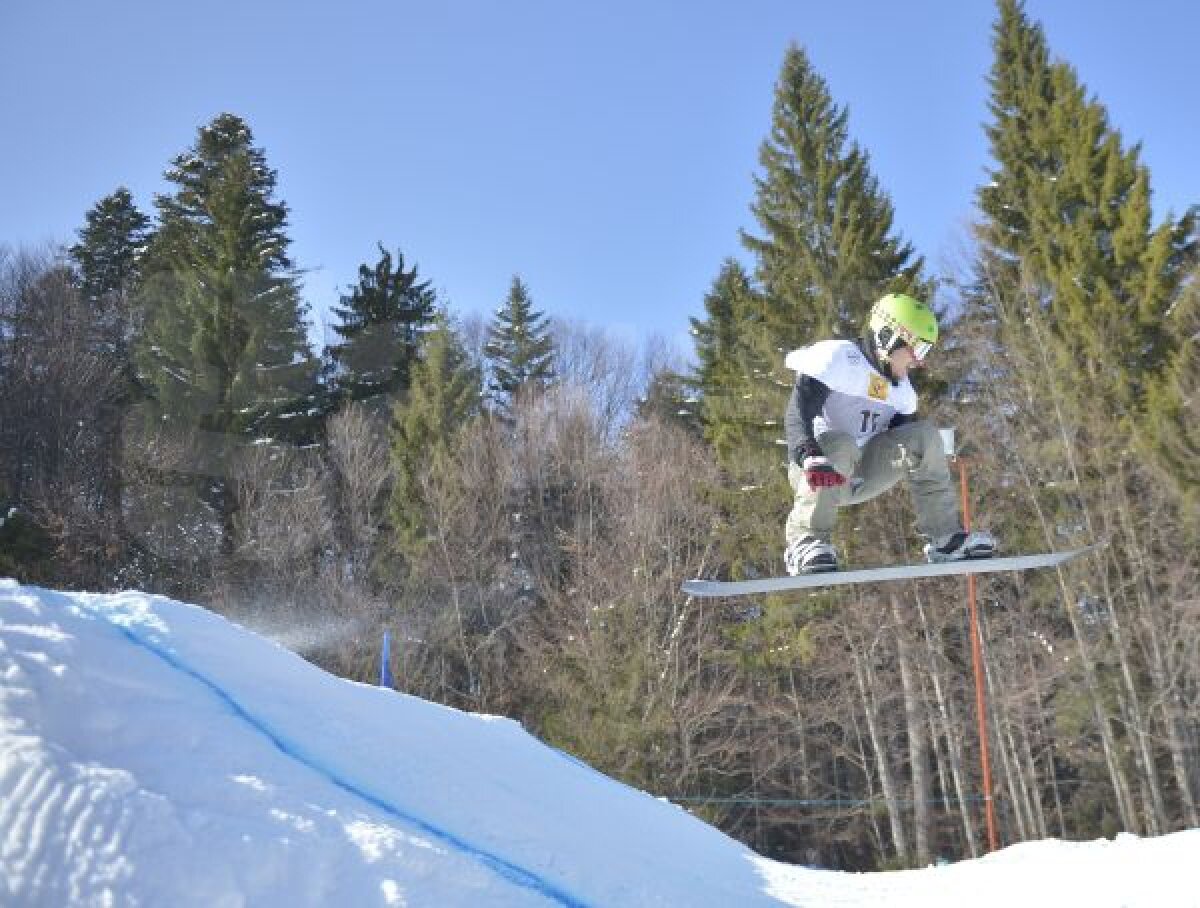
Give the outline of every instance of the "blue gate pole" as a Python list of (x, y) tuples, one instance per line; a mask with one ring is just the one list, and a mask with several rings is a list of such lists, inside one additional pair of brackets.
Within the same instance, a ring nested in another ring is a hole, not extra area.
[(380, 686), (385, 687), (391, 687), (391, 680), (389, 668), (390, 632), (385, 630), (383, 636), (380, 669)]

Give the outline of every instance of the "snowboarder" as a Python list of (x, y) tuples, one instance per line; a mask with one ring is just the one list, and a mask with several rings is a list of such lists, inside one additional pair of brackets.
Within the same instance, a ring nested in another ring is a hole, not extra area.
[(917, 397), (907, 373), (921, 365), (938, 337), (938, 319), (926, 304), (906, 294), (888, 294), (873, 305), (861, 341), (825, 340), (789, 353), (784, 363), (798, 375), (785, 416), (789, 460), (789, 479), (796, 495), (786, 526), (785, 566), (790, 575), (838, 570), (838, 556), (830, 540), (838, 508), (870, 500), (906, 477), (912, 494), (918, 531), (929, 540), (924, 549), (928, 562), (992, 557), (997, 545), (988, 531), (964, 531), (940, 434), (934, 425), (916, 418)]

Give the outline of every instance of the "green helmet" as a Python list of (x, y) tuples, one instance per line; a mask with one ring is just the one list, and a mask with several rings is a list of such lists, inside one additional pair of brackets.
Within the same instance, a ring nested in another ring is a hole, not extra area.
[(892, 293), (884, 296), (873, 305), (868, 322), (868, 331), (873, 343), (880, 354), (885, 356), (893, 352), (901, 343), (909, 346), (918, 360), (923, 360), (938, 338), (938, 321), (932, 310), (924, 303), (908, 295)]

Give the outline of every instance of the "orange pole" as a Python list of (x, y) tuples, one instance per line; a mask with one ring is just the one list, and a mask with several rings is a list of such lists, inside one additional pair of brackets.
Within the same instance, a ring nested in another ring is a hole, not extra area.
[[(974, 673), (978, 734), (980, 745), (980, 758), (984, 792), (985, 812), (989, 852), (998, 849), (994, 808), (986, 711), (985, 688), (976, 594), (976, 575), (968, 574), (967, 579), (972, 661)], [(963, 529), (969, 532), (971, 520), (965, 460), (957, 456), (959, 469)]]

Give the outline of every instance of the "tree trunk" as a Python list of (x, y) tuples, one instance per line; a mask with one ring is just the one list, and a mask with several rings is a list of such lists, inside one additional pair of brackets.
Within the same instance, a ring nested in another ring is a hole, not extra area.
[(1063, 838), (1067, 836), (1054, 756), (1054, 737), (1046, 732), (1045, 715), (1042, 705), (1043, 698), (1039, 676), (1033, 657), (1029, 655), (1027, 660), (1028, 674), (1033, 686), (1034, 698), (1037, 705), (1037, 729), (1039, 737), (1044, 742), (1049, 754), (1048, 765), (1046, 769), (1046, 778), (1054, 799), (1055, 811), (1058, 827), (1058, 837)]
[(930, 837), (931, 818), (930, 813), (929, 753), (924, 704), (917, 684), (907, 629), (902, 620), (898, 598), (893, 594), (889, 597), (893, 617), (904, 704), (912, 787), (913, 812), (915, 829), (915, 856), (918, 867), (931, 864)]
[[(1186, 773), (1180, 771), (1186, 765), (1172, 714), (1175, 692), (1164, 665), (1158, 618), (1166, 603), (1156, 607), (1149, 579), (1157, 573), (1148, 563), (1142, 538), (1133, 525), (1131, 502), (1121, 488), (1122, 501), (1116, 509), (1125, 540), (1124, 550), (1129, 554), (1132, 570), (1137, 577), (1135, 592), (1140, 620), (1147, 641), (1146, 658), (1156, 701), (1161, 705), (1165, 730), (1173, 767), (1179, 779), (1177, 785), (1183, 810), (1191, 826), (1198, 825), (1196, 805)], [(1151, 748), (1144, 731), (1139, 736), (1142, 740), (1143, 758), (1152, 774), (1150, 792), (1157, 823), (1155, 832), (1161, 834), (1169, 824)]]
[[(1122, 824), (1126, 831), (1138, 832), (1134, 802), (1105, 711), (1093, 660), (1066, 584), (1063, 568), (1056, 571), (1062, 602), (1067, 613), (1083, 667), (1085, 684), (1093, 709)], [(1084, 489), (1071, 432), (1072, 425), (1066, 419), (1059, 393), (1053, 382), (1056, 373), (1050, 363), (1047, 349), (1038, 327), (1038, 320), (1032, 317), (1028, 322), (1041, 359), (1044, 374), (1051, 379), (1053, 391), (1051, 395), (1055, 423), (1061, 439), (1067, 467), (1075, 489)], [(1053, 543), (1055, 535), (1035, 493), (1034, 483), (1022, 461), (1017, 458), (1028, 492), (1030, 502), (1038, 518), (1048, 545)], [(1084, 502), (1083, 515), (1091, 538), (1097, 539), (1090, 510)]]
[(980, 853), (978, 839), (972, 816), (972, 807), (964, 777), (964, 758), (962, 744), (965, 730), (955, 711), (953, 700), (946, 698), (939, 669), (943, 661), (940, 647), (935, 644), (922, 603), (918, 597), (917, 608), (928, 653), (930, 674), (949, 759), (951, 774), (958, 803), (959, 813), (971, 858), (978, 857)]
[(897, 858), (907, 864), (911, 856), (903, 823), (897, 792), (897, 787), (889, 759), (885, 737), (880, 727), (878, 705), (876, 695), (876, 680), (868, 657), (856, 650), (853, 655), (856, 679), (863, 705), (863, 710), (874, 755), (880, 783), (887, 808), (893, 845)]
[(1140, 828), (1136, 819), (1136, 811), (1124, 768), (1121, 764), (1119, 755), (1105, 711), (1093, 662), (1075, 611), (1066, 598), (1065, 585), (1063, 589), (1064, 600), (1083, 669), (1085, 686), (1090, 698), (1101, 739), (1102, 748), (1116, 798), (1118, 812), (1124, 830), (1136, 833)]
[(797, 688), (794, 668), (789, 664), (788, 673), (788, 678), (797, 738), (798, 738), (798, 755), (800, 770), (800, 783), (798, 787), (800, 796), (805, 799), (810, 799), (812, 795), (811, 773), (808, 749), (808, 737), (805, 725), (805, 718), (800, 707), (801, 699)]
[[(874, 787), (869, 770), (869, 760), (857, 715), (851, 713), (859, 756), (859, 764), (862, 768), (867, 789), (867, 802), (874, 802), (875, 796)], [(878, 822), (876, 811), (868, 807), (866, 813), (875, 842), (877, 852), (882, 856), (885, 850), (883, 835)]]
[[(1056, 569), (1060, 599), (1069, 622), (1083, 673), (1085, 686), (1092, 708), (1121, 823), (1124, 831), (1137, 832), (1136, 812), (1125, 771), (1121, 763), (1105, 710), (1093, 659), (1064, 575), (1062, 567)], [(1051, 545), (1054, 537), (1048, 518), (1038, 502), (1034, 489), (1034, 483), (1023, 461), (1018, 458), (1015, 462), (1020, 470), (1022, 479), (1029, 493), (1029, 500), (1040, 523), (1047, 545)], [(1078, 474), (1072, 462), (1071, 472), (1078, 486)], [(1070, 446), (1064, 428), (1063, 433), (1069, 459)], [(1060, 412), (1059, 425), (1063, 426)]]
[[(1008, 791), (1008, 800), (1016, 827), (1017, 841), (1025, 841), (1030, 839), (1025, 809), (1025, 800), (1022, 795), (1016, 758), (1012, 751), (1012, 739), (1008, 731), (1009, 717), (1000, 707), (992, 673), (985, 650), (983, 654), (984, 682), (991, 715), (989, 725), (990, 739), (996, 745), (991, 752), (999, 755), (1004, 784)], [(986, 636), (981, 626), (980, 631), (981, 640)], [(997, 833), (1000, 838), (1009, 838)]]
[(1147, 796), (1144, 800), (1145, 829), (1151, 835), (1160, 835), (1165, 821), (1165, 811), (1157, 769), (1146, 721), (1141, 707), (1139, 694), (1134, 680), (1129, 651), (1119, 614), (1105, 579), (1105, 596), (1110, 632), (1118, 658), (1125, 693), (1119, 699), (1128, 718), (1128, 723), (1135, 746), (1135, 757), (1143, 782), (1143, 788)]
[(1029, 806), (1029, 810), (1038, 838), (1046, 838), (1048, 834), (1045, 813), (1042, 805), (1038, 783), (1036, 766), (1029, 740), (1027, 729), (1023, 725), (1018, 728), (1018, 741), (1020, 749), (1020, 762), (1024, 769), (1023, 776), (1025, 780), (1025, 793)]

